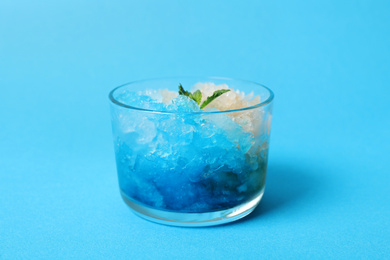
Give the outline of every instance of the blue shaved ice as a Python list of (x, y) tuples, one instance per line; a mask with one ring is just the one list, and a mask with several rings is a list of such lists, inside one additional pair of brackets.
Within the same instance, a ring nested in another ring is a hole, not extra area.
[(198, 104), (188, 97), (181, 95), (174, 98), (168, 103), (164, 103), (141, 93), (123, 92), (116, 98), (119, 102), (138, 109), (129, 109), (117, 106), (112, 108), (114, 140), (120, 188), (123, 194), (128, 198), (143, 205), (167, 211), (200, 213), (221, 210), (233, 207), (250, 200), (257, 196), (262, 190), (264, 185), (268, 145), (268, 135), (264, 133), (255, 133), (246, 131), (242, 126), (234, 121), (234, 117), (226, 113), (203, 113)]

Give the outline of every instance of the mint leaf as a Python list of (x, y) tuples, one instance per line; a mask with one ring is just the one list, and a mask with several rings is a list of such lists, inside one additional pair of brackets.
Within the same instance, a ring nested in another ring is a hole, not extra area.
[(202, 95), (200, 91), (201, 90), (198, 90), (193, 93), (186, 91), (180, 83), (179, 85), (179, 92), (178, 90), (179, 95), (184, 95), (190, 98), (196, 102), (199, 105), (201, 101)]
[(200, 103), (202, 98), (202, 94), (200, 90), (195, 91), (194, 93), (190, 94), (190, 98), (192, 98), (196, 103), (197, 101), (198, 106)]
[(215, 99), (221, 95), (231, 90), (229, 89), (220, 89), (222, 90), (218, 90), (214, 92), (212, 96), (207, 97), (207, 98), (200, 106), (201, 110), (202, 109), (210, 103)]
[(186, 92), (181, 84), (179, 84), (179, 92), (178, 90), (179, 95), (184, 95), (188, 97), (192, 94), (191, 93), (187, 91)]

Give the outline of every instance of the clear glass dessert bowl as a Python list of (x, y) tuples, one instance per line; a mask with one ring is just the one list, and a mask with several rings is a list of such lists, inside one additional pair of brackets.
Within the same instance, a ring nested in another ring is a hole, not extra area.
[(163, 224), (179, 226), (207, 226), (227, 223), (243, 217), (253, 211), (260, 201), (264, 192), (267, 165), (273, 94), (271, 90), (255, 82), (213, 77), (182, 77), (145, 80), (133, 82), (115, 88), (109, 94), (116, 161), (120, 191), (125, 202), (136, 214), (148, 220)]

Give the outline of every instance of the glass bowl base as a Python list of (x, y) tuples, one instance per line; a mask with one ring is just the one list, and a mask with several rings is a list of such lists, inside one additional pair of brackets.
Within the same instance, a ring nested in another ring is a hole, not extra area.
[(180, 213), (169, 211), (160, 210), (141, 205), (128, 197), (121, 191), (122, 198), (135, 214), (146, 220), (166, 225), (188, 227), (198, 227), (219, 225), (235, 221), (244, 217), (251, 213), (259, 203), (264, 193), (264, 189), (262, 189), (258, 196), (247, 202), (232, 208), (218, 211), (199, 213)]

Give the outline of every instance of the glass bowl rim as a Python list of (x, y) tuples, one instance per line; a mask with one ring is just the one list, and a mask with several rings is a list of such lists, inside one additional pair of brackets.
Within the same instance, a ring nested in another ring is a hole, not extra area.
[[(114, 104), (125, 108), (142, 112), (154, 113), (159, 114), (195, 114), (197, 115), (212, 114), (231, 113), (255, 109), (266, 105), (272, 102), (274, 98), (274, 94), (272, 90), (265, 86), (261, 84), (251, 81), (224, 77), (206, 76), (208, 77), (202, 76), (197, 77), (195, 76), (179, 76), (177, 77), (166, 77), (152, 78), (133, 81), (123, 84), (113, 89), (109, 93), (109, 97), (110, 101)], [(258, 104), (238, 109), (218, 111), (206, 111), (192, 112), (170, 111), (165, 111), (146, 109), (136, 107), (125, 104), (115, 99), (113, 95), (115, 91), (126, 86), (137, 83), (149, 81), (165, 80), (176, 79), (182, 78), (181, 79), (187, 78), (188, 79), (192, 78), (226, 80), (238, 82), (254, 84), (264, 89), (270, 93), (267, 99), (263, 101)]]

